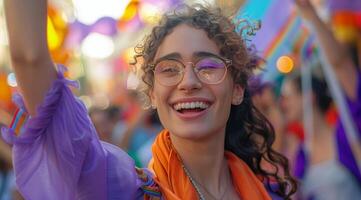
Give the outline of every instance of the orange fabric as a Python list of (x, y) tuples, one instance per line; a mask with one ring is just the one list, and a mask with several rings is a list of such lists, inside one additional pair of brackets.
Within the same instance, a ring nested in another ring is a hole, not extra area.
[[(168, 130), (163, 130), (157, 137), (152, 148), (153, 154), (153, 158), (149, 165), (150, 170), (154, 171), (155, 177), (154, 179), (160, 187), (162, 194), (166, 200), (184, 200), (182, 199), (193, 200), (198, 199), (197, 194), (192, 184), (182, 168), (182, 165), (177, 153), (172, 146)], [(231, 152), (226, 152), (225, 155), (226, 156), (235, 188), (242, 200), (269, 200), (271, 199), (269, 195), (261, 182), (244, 162)]]

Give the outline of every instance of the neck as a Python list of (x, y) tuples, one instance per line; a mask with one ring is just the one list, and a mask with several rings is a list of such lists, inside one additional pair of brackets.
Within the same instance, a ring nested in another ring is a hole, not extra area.
[(200, 140), (196, 141), (189, 139), (180, 138), (171, 134), (171, 139), (174, 147), (177, 151), (182, 160), (183, 164), (188, 170), (193, 179), (194, 179), (209, 191), (214, 191), (214, 194), (220, 194), (224, 189), (226, 185), (226, 181), (225, 178), (230, 177), (228, 174), (229, 172), (227, 162), (224, 155), (224, 146), (225, 134), (223, 130), (223, 134), (219, 133), (214, 135), (210, 138), (199, 141)]

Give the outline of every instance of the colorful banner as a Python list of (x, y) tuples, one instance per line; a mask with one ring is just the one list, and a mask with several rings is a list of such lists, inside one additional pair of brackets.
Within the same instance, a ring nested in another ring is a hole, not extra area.
[[(282, 0), (264, 1), (262, 5), (256, 0), (249, 0), (240, 11), (237, 20), (244, 19), (244, 18), (251, 21), (261, 20), (261, 29), (257, 31), (255, 36), (251, 38), (251, 43), (255, 45), (261, 57), (266, 60), (263, 79), (268, 80), (274, 80), (279, 74), (276, 65), (278, 58), (285, 55), (301, 54), (302, 57), (306, 56), (312, 47), (311, 38), (309, 32), (305, 31), (305, 27), (303, 27), (301, 18), (298, 16), (294, 6), (292, 0)], [(310, 38), (307, 41), (306, 38)]]

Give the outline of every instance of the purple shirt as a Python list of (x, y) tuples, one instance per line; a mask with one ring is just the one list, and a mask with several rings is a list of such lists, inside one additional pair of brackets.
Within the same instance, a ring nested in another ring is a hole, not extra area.
[[(117, 147), (100, 141), (83, 103), (73, 95), (68, 85), (77, 86), (76, 82), (67, 80), (63, 77), (64, 67), (59, 66), (58, 78), (48, 92), (43, 103), (38, 107), (37, 116), (28, 119), (26, 124), (22, 128), (17, 138), (14, 133), (14, 129), (2, 129), (3, 136), (6, 141), (13, 144), (14, 166), (18, 188), (25, 199), (36, 200), (47, 200), (82, 199), (86, 200), (119, 199), (142, 199), (144, 194), (141, 187), (144, 183), (137, 175), (134, 162), (127, 154)], [(13, 99), (21, 110), (26, 111), (21, 96), (17, 96)], [(148, 170), (147, 175), (151, 176)]]
[[(157, 197), (149, 188), (155, 186), (152, 173), (146, 169), (141, 169), (146, 176), (147, 181), (139, 177), (135, 169), (135, 163), (126, 153), (116, 146), (100, 141), (95, 129), (88, 115), (87, 110), (83, 103), (75, 97), (68, 86), (78, 87), (77, 82), (65, 79), (63, 75), (65, 67), (58, 65), (58, 76), (47, 93), (43, 103), (39, 106), (35, 117), (29, 117), (17, 137), (15, 131), (19, 120), (15, 117), (15, 125), (8, 129), (2, 129), (2, 136), (9, 143), (13, 144), (13, 160), (17, 187), (26, 200), (74, 200), (98, 200), (109, 199), (113, 200), (144, 199), (144, 194), (150, 194)], [(21, 95), (16, 95), (13, 100), (18, 106), (20, 113), (27, 113)], [(273, 199), (282, 199), (273, 193), (265, 182), (266, 187)], [(278, 187), (276, 185), (272, 185), (273, 190)], [(141, 186), (148, 186), (144, 191)]]

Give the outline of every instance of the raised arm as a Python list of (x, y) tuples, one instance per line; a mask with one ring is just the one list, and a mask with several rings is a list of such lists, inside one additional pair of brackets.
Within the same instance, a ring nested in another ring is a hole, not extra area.
[(313, 30), (316, 35), (320, 45), (321, 49), (324, 53), (325, 57), (332, 67), (346, 95), (351, 99), (355, 99), (357, 95), (356, 91), (357, 83), (357, 69), (354, 62), (353, 62), (350, 54), (342, 44), (337, 40), (328, 26), (321, 20), (310, 1), (311, 0), (295, 0), (295, 4), (296, 4), (303, 18), (310, 22)]
[[(2, 134), (7, 142), (12, 143), (13, 161), (17, 187), (25, 199), (50, 199), (54, 200), (73, 199), (136, 199), (135, 197), (144, 193), (139, 187), (144, 183), (138, 177), (134, 167), (134, 161), (124, 152), (112, 145), (100, 142), (95, 129), (88, 116), (86, 107), (70, 90), (69, 86), (77, 86), (76, 82), (66, 79), (63, 75), (64, 70), (61, 66), (56, 70), (50, 56), (47, 44), (46, 32), (47, 0), (5, 0), (5, 8), (12, 64), (16, 74), (18, 83), (24, 98), (26, 108), (32, 116), (24, 115), (22, 111), (17, 112), (10, 128), (4, 130)], [(23, 109), (20, 97), (18, 106)]]
[(18, 85), (24, 98), (27, 109), (31, 115), (35, 115), (36, 106), (38, 106), (42, 101), (47, 90), (49, 89), (52, 82), (56, 76), (56, 71), (53, 63), (51, 59), (47, 44), (46, 28), (47, 10), (47, 0), (4, 0), (4, 4), (6, 20), (9, 42), (11, 62), (16, 75)]

